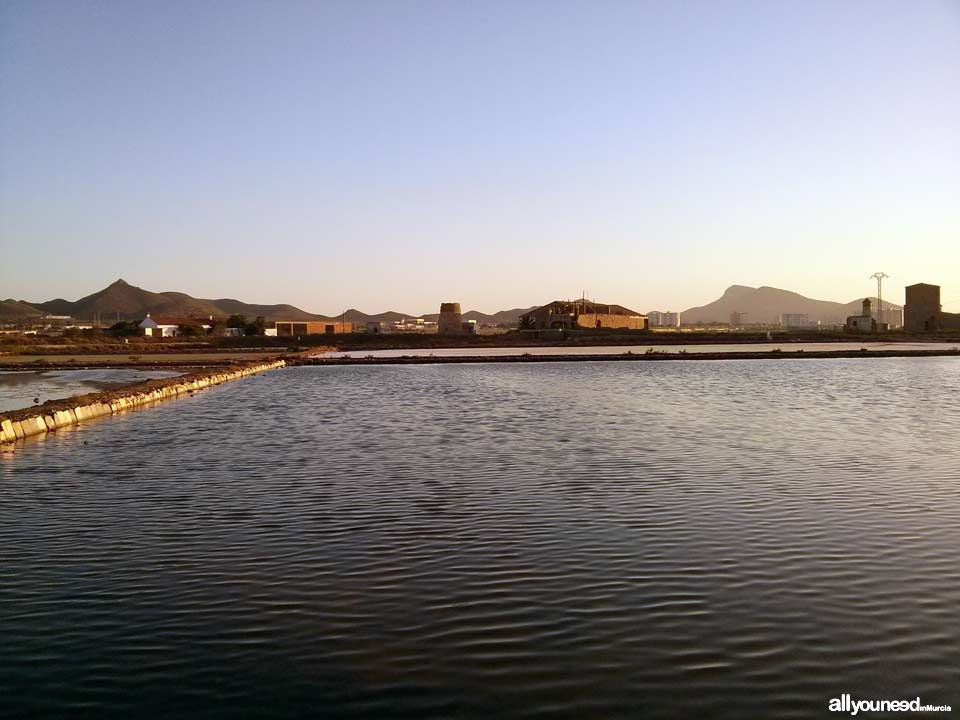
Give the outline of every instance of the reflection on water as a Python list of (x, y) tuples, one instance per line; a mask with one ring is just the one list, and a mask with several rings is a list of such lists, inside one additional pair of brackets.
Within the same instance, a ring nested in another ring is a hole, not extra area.
[(960, 360), (916, 359), (289, 368), (17, 446), (0, 457), (0, 691), (7, 707), (39, 714), (177, 714), (345, 717), (823, 717), (831, 697), (914, 698), (960, 706), (960, 492)]
[(173, 377), (183, 373), (176, 371), (164, 371), (129, 369), (89, 369), (85, 370), (42, 371), (0, 371), (0, 411), (19, 409), (49, 400), (66, 398), (75, 395), (111, 389), (155, 378)]
[(948, 350), (955, 347), (949, 343), (901, 342), (892, 343), (872, 342), (866, 343), (850, 342), (799, 343), (795, 342), (775, 343), (746, 343), (671, 345), (649, 345), (587, 346), (489, 347), (439, 348), (338, 351), (318, 353), (313, 357), (349, 357), (360, 358), (371, 357), (392, 358), (410, 356), (468, 357), (531, 355), (604, 355), (643, 354), (649, 352), (668, 354), (689, 353), (741, 353), (752, 352), (763, 353), (778, 350), (784, 353), (821, 351), (825, 352), (856, 351), (866, 348), (870, 351), (897, 350), (901, 351), (922, 350)]

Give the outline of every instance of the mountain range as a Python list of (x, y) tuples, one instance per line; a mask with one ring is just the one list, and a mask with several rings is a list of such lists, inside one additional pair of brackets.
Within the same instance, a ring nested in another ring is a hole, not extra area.
[[(746, 313), (745, 323), (778, 324), (780, 315), (786, 313), (806, 314), (811, 322), (818, 321), (826, 325), (843, 324), (847, 316), (860, 315), (863, 297), (844, 303), (811, 299), (794, 292), (765, 286), (756, 288), (734, 284), (728, 288), (719, 299), (703, 306), (690, 308), (682, 312), (682, 322), (692, 324), (717, 322), (728, 323), (732, 312)], [(901, 306), (883, 301), (884, 319), (888, 323), (894, 318), (899, 322)], [(871, 297), (875, 314), (877, 306), (877, 297)]]
[(68, 315), (80, 321), (91, 321), (98, 317), (105, 323), (118, 320), (141, 320), (146, 314), (188, 316), (228, 316), (234, 314), (245, 314), (251, 317), (261, 315), (271, 318), (283, 318), (297, 320), (312, 319), (316, 316), (289, 305), (263, 305), (249, 304), (233, 299), (210, 300), (194, 298), (184, 293), (174, 292), (154, 293), (129, 284), (119, 279), (106, 288), (73, 302), (61, 298), (39, 303), (28, 303), (10, 300), (4, 301), (0, 311), (5, 315), (10, 311), (22, 316), (31, 307), (37, 315)]
[[(120, 320), (142, 320), (148, 312), (155, 316), (202, 317), (213, 316), (224, 317), (239, 313), (251, 319), (261, 315), (268, 320), (313, 320), (320, 321), (342, 319), (361, 325), (369, 321), (391, 322), (403, 319), (422, 317), (426, 320), (438, 320), (439, 314), (420, 315), (390, 311), (377, 314), (367, 314), (355, 309), (333, 317), (308, 312), (289, 304), (264, 305), (247, 303), (234, 299), (199, 299), (183, 293), (171, 291), (156, 293), (131, 285), (121, 278), (104, 289), (75, 301), (70, 301), (60, 298), (38, 303), (31, 303), (11, 299), (0, 301), (0, 322), (21, 322), (46, 315), (68, 315), (82, 322), (90, 322), (97, 318), (108, 324)], [(531, 308), (518, 308), (489, 315), (476, 311), (463, 312), (463, 320), (475, 320), (482, 325), (494, 325), (502, 323), (516, 323), (519, 316)]]
[[(0, 322), (21, 322), (47, 315), (69, 315), (81, 322), (89, 322), (98, 317), (104, 323), (120, 320), (140, 320), (147, 314), (203, 317), (242, 314), (251, 318), (262, 316), (269, 320), (314, 320), (321, 321), (342, 318), (360, 325), (372, 321), (391, 322), (407, 318), (421, 318), (436, 321), (440, 314), (419, 315), (392, 311), (371, 315), (352, 308), (334, 318), (308, 312), (288, 304), (263, 305), (246, 303), (235, 299), (201, 299), (179, 292), (150, 292), (119, 279), (104, 289), (75, 301), (56, 299), (39, 303), (30, 303), (11, 299), (0, 301)], [(827, 324), (842, 323), (848, 315), (860, 314), (862, 298), (845, 304), (808, 298), (793, 292), (770, 287), (755, 288), (734, 284), (717, 300), (704, 306), (691, 308), (681, 313), (684, 323), (728, 322), (732, 312), (746, 313), (748, 323), (777, 323), (782, 312), (807, 314), (810, 321), (819, 321)], [(516, 324), (520, 315), (533, 308), (515, 308), (491, 314), (472, 311), (463, 313), (463, 320), (476, 320), (479, 325)], [(899, 317), (900, 306), (884, 301), (884, 313), (895, 312), (890, 318)]]

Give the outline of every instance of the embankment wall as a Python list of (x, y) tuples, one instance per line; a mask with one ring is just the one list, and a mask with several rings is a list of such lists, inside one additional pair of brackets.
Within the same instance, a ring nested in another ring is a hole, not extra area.
[(0, 413), (0, 443), (11, 442), (30, 436), (48, 432), (94, 418), (124, 411), (192, 392), (208, 387), (285, 366), (285, 360), (272, 360), (213, 370), (160, 380), (153, 380), (104, 393), (97, 393), (60, 400), (50, 401), (39, 406), (15, 411)]

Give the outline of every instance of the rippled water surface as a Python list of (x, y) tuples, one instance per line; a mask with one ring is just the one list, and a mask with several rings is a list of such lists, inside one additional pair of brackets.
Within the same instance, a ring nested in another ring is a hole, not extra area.
[(960, 361), (952, 358), (289, 368), (26, 442), (0, 455), (0, 714), (83, 716), (326, 717), (824, 717), (831, 697), (913, 698), (960, 707)]
[(83, 370), (33, 371), (0, 371), (0, 411), (20, 409), (49, 400), (61, 399), (75, 395), (110, 389), (155, 378), (164, 378), (183, 374), (179, 371), (124, 369), (89, 369)]

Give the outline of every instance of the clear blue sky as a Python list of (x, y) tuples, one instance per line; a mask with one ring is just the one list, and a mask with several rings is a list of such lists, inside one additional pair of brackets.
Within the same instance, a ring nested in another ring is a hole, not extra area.
[(956, 0), (869, 0), (586, 2), (241, 1), (61, 2), (3, 0), (0, 11), (0, 297), (77, 299), (121, 277), (146, 289), (294, 304), (331, 315), (350, 305), (368, 311), (431, 312), (448, 299), (485, 311), (537, 304), (582, 292), (639, 309), (680, 309), (712, 300), (729, 284), (774, 285), (824, 299), (847, 301), (872, 292), (871, 272), (888, 272), (888, 299), (899, 301), (906, 283), (941, 283), (946, 309), (960, 310), (960, 2)]

